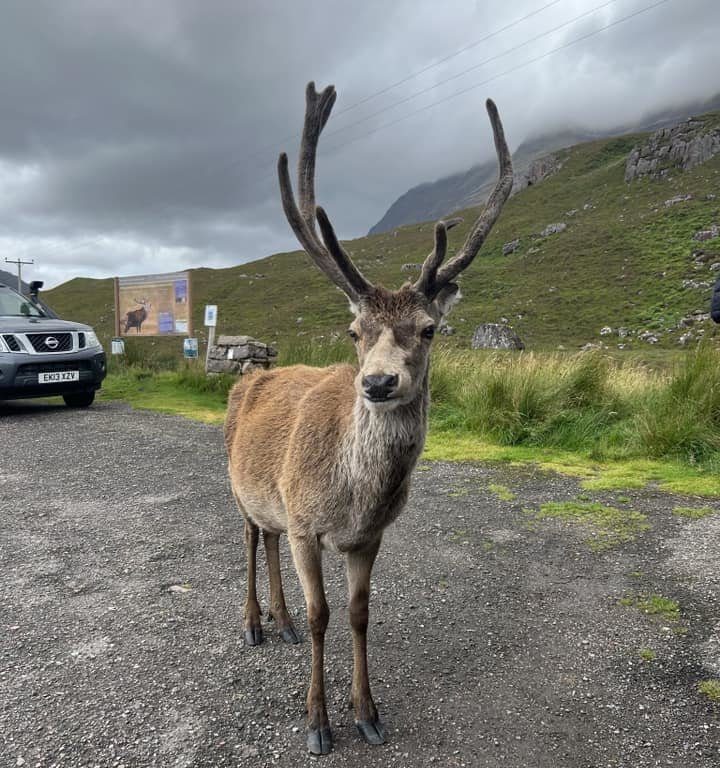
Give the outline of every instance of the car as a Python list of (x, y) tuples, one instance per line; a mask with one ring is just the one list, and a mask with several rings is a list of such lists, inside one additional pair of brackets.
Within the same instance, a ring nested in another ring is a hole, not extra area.
[(38, 296), (42, 282), (36, 281), (30, 284), (30, 297), (25, 296), (7, 285), (0, 283), (0, 400), (56, 396), (61, 395), (68, 407), (86, 408), (93, 403), (96, 391), (100, 388), (107, 371), (105, 353), (92, 327), (79, 323), (60, 319)]

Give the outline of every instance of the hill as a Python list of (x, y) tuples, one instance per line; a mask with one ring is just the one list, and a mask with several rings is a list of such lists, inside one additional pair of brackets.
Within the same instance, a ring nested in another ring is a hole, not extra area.
[[(425, 182), (410, 189), (393, 202), (381, 219), (369, 230), (369, 234), (379, 234), (404, 225), (442, 218), (452, 211), (479, 205), (485, 201), (493, 186), (496, 170), (494, 161), (474, 166), (467, 171), (456, 173), (432, 182)], [(672, 107), (645, 115), (632, 126), (602, 131), (575, 128), (537, 136), (522, 143), (513, 154), (516, 179), (515, 190), (527, 185), (527, 176), (533, 162), (549, 153), (587, 141), (626, 134), (653, 131), (679, 123), (692, 115), (706, 113), (720, 109), (720, 93), (709, 100)]]
[[(475, 206), (484, 202), (492, 190), (497, 174), (497, 165), (494, 158), (491, 162), (475, 165), (467, 171), (451, 175), (433, 182), (424, 183), (410, 189), (394, 202), (380, 220), (369, 231), (370, 235), (383, 233), (404, 225), (443, 218), (454, 211)], [(593, 138), (588, 133), (572, 132), (568, 131), (547, 136), (522, 144), (513, 155), (515, 177), (514, 192), (521, 187), (527, 186), (527, 179), (534, 161), (555, 151)]]
[[(589, 342), (605, 342), (608, 346), (647, 349), (657, 339), (656, 346), (675, 348), (683, 336), (716, 333), (701, 313), (706, 312), (715, 271), (720, 261), (720, 238), (696, 241), (694, 235), (720, 222), (720, 154), (686, 171), (668, 167), (660, 178), (647, 175), (625, 182), (626, 164), (632, 150), (649, 139), (646, 133), (585, 142), (557, 153), (560, 168), (542, 183), (528, 187), (510, 199), (487, 243), (460, 281), (465, 298), (449, 319), (457, 332), (441, 343), (468, 347), (475, 324), (507, 318), (531, 349), (574, 348)], [(303, 252), (280, 254), (229, 269), (193, 270), (194, 323), (201, 330), (204, 303), (219, 304), (219, 333), (243, 333), (283, 345), (293, 340), (345, 335), (349, 316), (345, 299), (312, 264)], [(395, 288), (416, 274), (411, 265), (420, 263), (432, 247), (432, 221), (350, 241), (346, 245), (358, 265), (371, 279)], [(112, 333), (112, 281), (77, 278), (47, 292), (46, 300), (61, 313), (94, 324), (106, 340)], [(465, 222), (451, 232), (450, 253), (461, 244), (478, 211), (464, 211)], [(698, 120), (708, 131), (720, 129), (720, 113), (709, 113)], [(177, 340), (141, 340), (153, 349), (178, 348)], [(540, 235), (553, 222), (566, 225), (563, 231), (545, 236)], [(515, 252), (503, 256), (503, 244), (519, 239)], [(617, 336), (617, 328), (627, 329), (627, 336)], [(613, 330), (601, 337), (603, 327)]]

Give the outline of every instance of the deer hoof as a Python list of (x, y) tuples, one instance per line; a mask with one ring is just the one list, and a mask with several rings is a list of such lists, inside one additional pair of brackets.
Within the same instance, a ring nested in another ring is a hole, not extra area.
[(255, 646), (260, 645), (263, 641), (263, 634), (262, 627), (258, 626), (253, 628), (246, 629), (244, 637), (246, 645), (251, 646)]
[(360, 734), (366, 742), (372, 745), (380, 745), (385, 743), (385, 734), (384, 727), (381, 721), (378, 719), (374, 721), (367, 720), (361, 721), (356, 721), (356, 726)]
[(280, 636), (282, 640), (286, 643), (291, 644), (297, 644), (301, 642), (301, 638), (293, 626), (289, 626), (279, 631)]
[(333, 744), (332, 731), (328, 725), (319, 729), (308, 729), (307, 740), (307, 745), (308, 749), (312, 754), (321, 755), (329, 754), (332, 750)]

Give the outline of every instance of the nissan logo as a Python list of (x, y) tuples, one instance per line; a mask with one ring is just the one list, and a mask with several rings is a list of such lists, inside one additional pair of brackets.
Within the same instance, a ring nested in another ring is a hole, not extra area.
[(45, 340), (45, 346), (50, 349), (53, 350), (57, 348), (59, 344), (58, 339), (52, 336), (48, 336)]

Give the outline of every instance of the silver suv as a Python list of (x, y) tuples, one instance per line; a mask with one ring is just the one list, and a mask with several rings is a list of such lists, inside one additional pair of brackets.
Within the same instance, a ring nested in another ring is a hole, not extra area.
[(0, 282), (0, 400), (61, 395), (69, 407), (89, 407), (106, 374), (106, 358), (99, 340), (90, 326), (58, 319), (38, 298), (37, 293), (42, 283), (31, 283), (31, 298), (26, 297)]

